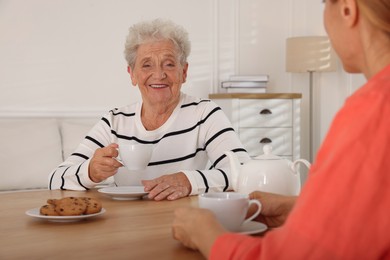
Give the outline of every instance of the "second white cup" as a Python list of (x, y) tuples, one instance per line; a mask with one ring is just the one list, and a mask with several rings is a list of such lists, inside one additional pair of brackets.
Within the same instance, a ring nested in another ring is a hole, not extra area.
[[(233, 232), (237, 232), (241, 230), (243, 224), (252, 220), (260, 214), (262, 206), (259, 201), (254, 199), (250, 200), (248, 194), (243, 194), (231, 192), (218, 192), (214, 193), (205, 193), (199, 195), (199, 207), (208, 209), (212, 211), (216, 216), (219, 222), (228, 230)], [(256, 204), (258, 209), (254, 214), (247, 219), (245, 219), (247, 212), (251, 204)]]

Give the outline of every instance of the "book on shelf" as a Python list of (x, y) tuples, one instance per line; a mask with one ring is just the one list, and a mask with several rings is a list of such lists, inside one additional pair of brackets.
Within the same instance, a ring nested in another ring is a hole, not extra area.
[(227, 93), (266, 93), (266, 88), (228, 88), (226, 89)]
[(225, 81), (221, 82), (221, 87), (224, 88), (266, 88), (267, 84), (267, 82), (255, 81)]
[(265, 74), (263, 75), (234, 75), (230, 76), (230, 81), (253, 81), (268, 82), (269, 80), (269, 75), (265, 75)]

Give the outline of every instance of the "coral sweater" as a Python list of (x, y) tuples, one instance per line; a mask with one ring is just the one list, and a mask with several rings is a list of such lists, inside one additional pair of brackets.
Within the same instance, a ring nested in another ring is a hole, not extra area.
[(347, 99), (343, 107), (336, 116), (318, 154), (317, 158), (310, 171), (309, 178), (298, 199), (294, 208), (285, 224), (281, 227), (271, 231), (261, 238), (228, 233), (218, 237), (212, 248), (210, 259), (390, 259), (390, 65), (369, 80), (366, 84)]

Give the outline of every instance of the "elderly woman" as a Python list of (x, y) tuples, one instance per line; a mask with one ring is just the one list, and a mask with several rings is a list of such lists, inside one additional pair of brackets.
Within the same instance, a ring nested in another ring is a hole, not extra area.
[[(229, 162), (223, 153), (228, 150), (233, 151), (244, 161), (250, 159), (227, 118), (218, 106), (209, 100), (192, 97), (181, 92), (182, 84), (186, 81), (188, 68), (187, 58), (190, 52), (190, 44), (187, 33), (183, 28), (169, 21), (157, 19), (149, 22), (142, 22), (131, 27), (125, 45), (125, 55), (132, 84), (138, 87), (143, 101), (127, 106), (111, 110), (97, 123), (70, 157), (51, 173), (49, 180), (49, 189), (87, 190), (94, 187), (111, 176), (126, 173), (126, 169), (116, 158), (118, 154), (118, 144), (134, 142), (145, 144), (155, 144), (152, 157), (147, 168), (141, 172), (141, 178), (145, 191), (149, 192), (149, 198), (157, 200), (167, 199), (173, 200), (186, 196), (212, 191), (225, 191), (231, 189)], [(142, 185), (135, 173), (128, 172), (129, 181), (125, 184)], [(211, 166), (206, 168), (210, 161)]]

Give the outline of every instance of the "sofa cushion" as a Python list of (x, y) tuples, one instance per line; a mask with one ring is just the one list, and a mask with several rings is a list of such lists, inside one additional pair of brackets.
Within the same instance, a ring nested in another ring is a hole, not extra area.
[(43, 188), (47, 188), (48, 182), (48, 177), (51, 171), (62, 162), (61, 141), (57, 120), (48, 118), (41, 118), (37, 119), (0, 119), (0, 145), (2, 150), (0, 154), (0, 169), (1, 175), (0, 190), (28, 189)]
[(74, 152), (77, 147), (87, 134), (92, 128), (94, 124), (96, 124), (98, 120), (84, 119), (69, 119), (67, 120), (63, 120), (61, 123), (62, 148), (63, 150), (63, 159), (65, 160)]
[[(72, 154), (83, 139), (93, 127), (99, 120), (98, 118), (79, 118), (75, 119), (65, 119), (61, 121), (61, 131), (62, 141), (63, 157), (65, 161), (68, 158), (70, 154)], [(114, 183), (114, 178), (110, 177), (101, 183), (103, 185), (111, 184)]]

